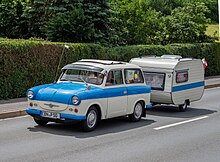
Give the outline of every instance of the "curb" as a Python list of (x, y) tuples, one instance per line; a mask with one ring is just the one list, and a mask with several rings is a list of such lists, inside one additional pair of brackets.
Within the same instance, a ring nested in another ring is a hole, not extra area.
[(206, 84), (205, 89), (213, 88), (220, 87), (220, 84), (213, 84), (211, 85), (207, 85)]
[(26, 110), (18, 110), (20, 111), (16, 111), (3, 113), (0, 114), (0, 119), (3, 119), (16, 117), (23, 116), (27, 115)]
[[(26, 110), (20, 110), (16, 111), (3, 113), (0, 113), (0, 119), (12, 118), (15, 117), (23, 116), (27, 115)], [(216, 87), (220, 87), (220, 84), (213, 84), (211, 85), (205, 85), (205, 89), (216, 88)]]

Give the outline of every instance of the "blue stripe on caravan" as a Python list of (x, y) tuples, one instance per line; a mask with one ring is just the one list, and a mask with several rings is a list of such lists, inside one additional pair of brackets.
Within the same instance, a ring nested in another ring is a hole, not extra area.
[(203, 81), (199, 82), (183, 85), (179, 86), (176, 86), (172, 88), (172, 92), (174, 92), (186, 90), (196, 88), (201, 87), (205, 85), (205, 82)]

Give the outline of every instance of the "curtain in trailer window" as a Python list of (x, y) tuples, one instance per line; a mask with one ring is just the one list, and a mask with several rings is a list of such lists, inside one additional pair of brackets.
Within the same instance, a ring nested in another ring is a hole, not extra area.
[(144, 75), (145, 81), (147, 85), (152, 86), (150, 87), (154, 90), (164, 90), (165, 78), (165, 73), (156, 73), (148, 72), (144, 72)]

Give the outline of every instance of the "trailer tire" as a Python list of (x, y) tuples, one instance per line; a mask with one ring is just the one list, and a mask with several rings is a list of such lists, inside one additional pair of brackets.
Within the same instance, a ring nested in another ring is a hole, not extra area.
[(187, 106), (188, 106), (186, 102), (184, 104), (180, 105), (179, 106), (179, 111), (181, 112), (185, 112), (187, 108)]

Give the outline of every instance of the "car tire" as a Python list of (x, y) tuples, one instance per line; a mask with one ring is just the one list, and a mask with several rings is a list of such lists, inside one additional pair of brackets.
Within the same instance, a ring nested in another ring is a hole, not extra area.
[(129, 117), (130, 121), (135, 122), (137, 122), (141, 120), (142, 115), (144, 111), (144, 108), (142, 103), (140, 102), (139, 102), (135, 104), (133, 113), (129, 115)]
[(90, 108), (89, 109), (87, 113), (86, 118), (86, 119), (82, 121), (82, 130), (86, 132), (88, 132), (92, 131), (96, 128), (98, 121), (99, 114), (97, 108), (93, 106)]
[(185, 102), (184, 104), (180, 105), (179, 106), (179, 111), (181, 112), (185, 112), (187, 108), (187, 103)]
[(35, 123), (36, 123), (41, 126), (44, 126), (49, 122), (47, 121), (36, 118), (34, 118)]

